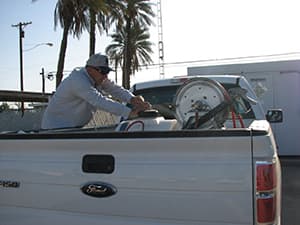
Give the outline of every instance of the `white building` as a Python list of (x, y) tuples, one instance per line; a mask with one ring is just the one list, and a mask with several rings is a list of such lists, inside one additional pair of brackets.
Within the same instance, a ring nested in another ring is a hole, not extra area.
[(226, 64), (211, 65), (207, 65), (188, 68), (188, 75), (207, 75), (218, 74), (241, 75), (245, 76), (253, 87), (257, 95), (262, 101), (265, 112), (268, 109), (283, 109), (283, 123), (272, 124), (273, 129), (279, 149), (278, 148), (279, 155), (295, 155), (300, 156), (300, 148), (298, 142), (300, 139), (300, 60), (286, 60), (284, 61), (280, 61), (258, 62)]

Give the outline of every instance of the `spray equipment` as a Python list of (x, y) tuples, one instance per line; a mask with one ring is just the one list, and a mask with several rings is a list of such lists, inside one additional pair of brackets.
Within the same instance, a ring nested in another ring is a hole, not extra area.
[(241, 114), (249, 110), (245, 104), (245, 100), (251, 104), (256, 104), (256, 101), (247, 96), (247, 91), (240, 87), (235, 87), (228, 90), (228, 92), (219, 82), (206, 78), (200, 77), (191, 79), (184, 83), (178, 90), (175, 97), (176, 117), (177, 121), (182, 125), (182, 129), (219, 129), (223, 127), (225, 122), (228, 118), (230, 111), (231, 113), (234, 129), (236, 126), (235, 119), (238, 118), (240, 122), (241, 127), (245, 127), (242, 119)]

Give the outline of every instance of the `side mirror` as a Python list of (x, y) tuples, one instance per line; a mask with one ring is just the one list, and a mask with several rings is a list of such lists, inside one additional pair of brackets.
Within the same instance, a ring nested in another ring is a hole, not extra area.
[(266, 115), (266, 119), (271, 123), (279, 123), (283, 122), (283, 113), (281, 109), (270, 109), (272, 110), (268, 110)]

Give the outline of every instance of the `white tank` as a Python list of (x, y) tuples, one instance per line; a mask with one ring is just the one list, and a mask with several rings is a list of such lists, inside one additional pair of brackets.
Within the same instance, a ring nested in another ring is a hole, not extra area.
[(179, 128), (178, 124), (176, 119), (169, 119), (167, 120), (160, 116), (154, 117), (150, 116), (152, 117), (141, 117), (131, 120), (122, 121), (116, 128), (116, 131), (126, 132), (135, 131), (164, 131), (175, 130)]

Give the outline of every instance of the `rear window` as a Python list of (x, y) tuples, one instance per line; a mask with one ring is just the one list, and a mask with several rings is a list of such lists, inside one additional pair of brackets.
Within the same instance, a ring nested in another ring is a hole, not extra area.
[[(177, 91), (180, 86), (181, 85), (176, 85), (178, 86), (159, 87), (136, 90), (134, 92), (135, 95), (140, 95), (144, 97), (144, 99), (152, 104), (153, 108), (158, 110), (162, 116), (163, 116), (167, 119), (174, 119), (175, 117), (175, 113), (176, 109), (174, 104)], [(255, 117), (252, 109), (250, 103), (242, 99), (242, 105), (243, 103), (246, 109), (240, 115), (245, 119), (254, 119)], [(228, 90), (231, 88), (234, 88), (238, 86), (234, 84), (222, 84), (225, 89)], [(229, 112), (229, 118), (231, 115)]]

